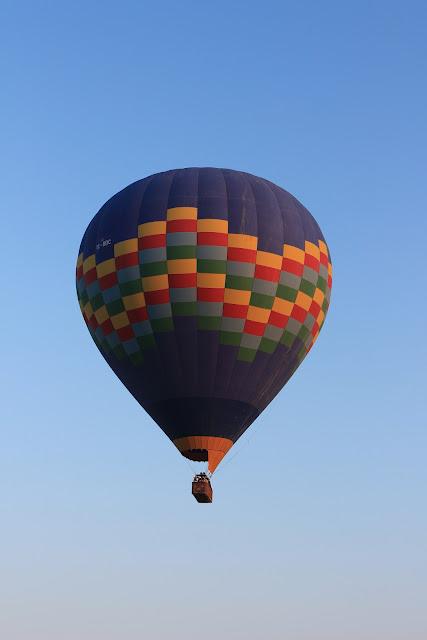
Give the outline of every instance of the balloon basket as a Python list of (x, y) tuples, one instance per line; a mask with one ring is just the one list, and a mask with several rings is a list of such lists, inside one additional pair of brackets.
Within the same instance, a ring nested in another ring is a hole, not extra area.
[(200, 503), (212, 503), (213, 497), (213, 492), (210, 480), (208, 476), (204, 473), (200, 473), (195, 476), (192, 483), (192, 494), (196, 500)]

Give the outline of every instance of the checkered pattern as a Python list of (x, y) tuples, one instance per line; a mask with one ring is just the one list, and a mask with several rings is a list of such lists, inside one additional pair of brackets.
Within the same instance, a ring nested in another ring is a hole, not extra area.
[(259, 250), (257, 236), (228, 233), (228, 221), (218, 219), (199, 219), (196, 207), (176, 207), (167, 210), (166, 219), (138, 225), (138, 237), (114, 244), (114, 257), (97, 263), (96, 253), (83, 259), (83, 254), (79, 255), (77, 265), (77, 290), (82, 313), (95, 342), (106, 353), (113, 353), (119, 359), (129, 358), (135, 365), (142, 364), (145, 350), (156, 347), (156, 334), (174, 330), (174, 318), (179, 316), (196, 317), (199, 330), (218, 330), (221, 344), (237, 347), (237, 359), (251, 363), (259, 351), (272, 354), (280, 343), (290, 350), (298, 338), (298, 363), (303, 359), (314, 343), (323, 324), (329, 303), (332, 280), (332, 269), (326, 244), (320, 240), (315, 244), (306, 240), (304, 250), (285, 243), (282, 255)]

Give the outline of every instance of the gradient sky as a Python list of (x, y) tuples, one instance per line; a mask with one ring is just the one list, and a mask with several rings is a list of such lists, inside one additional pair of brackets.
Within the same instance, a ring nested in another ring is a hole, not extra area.
[[(426, 216), (427, 10), (424, 2), (365, 1), (351, 2), (52, 2), (0, 2), (2, 303), (0, 487), (0, 636), (6, 640), (181, 640), (201, 638), (205, 640), (423, 640), (427, 637), (426, 390)], [(85, 226), (107, 198), (137, 178), (169, 168), (200, 165), (236, 168), (271, 179), (297, 196), (315, 215), (331, 248), (335, 274), (331, 308), (318, 342), (292, 380), (253, 427), (234, 460), (224, 462), (214, 479), (215, 503), (205, 508), (190, 496), (191, 469), (105, 365), (81, 320), (74, 289), (75, 258)]]

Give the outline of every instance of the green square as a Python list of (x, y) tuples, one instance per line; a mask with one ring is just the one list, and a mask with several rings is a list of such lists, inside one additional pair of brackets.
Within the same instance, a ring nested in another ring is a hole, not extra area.
[(300, 291), (310, 296), (311, 297), (313, 297), (316, 289), (316, 286), (310, 282), (302, 278), (300, 286)]
[(151, 325), (154, 332), (163, 332), (172, 331), (174, 328), (173, 321), (171, 317), (163, 317), (165, 318), (151, 319)]
[(137, 338), (137, 341), (141, 349), (144, 350), (151, 348), (152, 348), (157, 345), (156, 344), (155, 339), (153, 334), (146, 334), (148, 335), (141, 336)]
[(89, 299), (86, 288), (81, 294), (79, 298), (79, 301), (83, 304), (81, 305), (85, 306), (89, 300)]
[(319, 275), (317, 283), (317, 287), (324, 293), (326, 293), (327, 285), (326, 280), (320, 276)]
[(144, 359), (142, 354), (141, 351), (137, 351), (137, 352), (130, 354), (129, 358), (135, 366), (138, 366), (142, 364)]
[(256, 354), (256, 350), (251, 349), (243, 347), (240, 347), (238, 353), (237, 359), (241, 361), (249, 362), (253, 362), (255, 358)]
[(126, 353), (121, 344), (117, 345), (113, 348), (113, 352), (119, 360), (126, 358)]
[(196, 258), (196, 245), (187, 245), (185, 246), (173, 246), (167, 247), (167, 260), (180, 259), (187, 259)]
[(309, 336), (310, 332), (306, 326), (302, 325), (299, 331), (298, 336), (299, 339), (304, 342), (307, 337)]
[(104, 301), (103, 298), (102, 293), (98, 293), (91, 301), (91, 304), (93, 311), (96, 311), (104, 305)]
[(243, 290), (252, 291), (253, 278), (241, 276), (237, 276), (227, 275), (226, 278), (225, 287), (230, 289)]
[(274, 301), (274, 297), (260, 293), (252, 292), (250, 300), (250, 305), (255, 306), (260, 308), (271, 309)]
[(307, 351), (305, 347), (303, 346), (300, 350), (297, 355), (297, 359), (300, 364), (304, 358), (307, 354)]
[(110, 317), (114, 316), (124, 311), (125, 309), (121, 299), (118, 299), (106, 305), (108, 313)]
[(101, 347), (104, 352), (109, 353), (111, 352), (111, 348), (107, 341), (104, 339), (103, 338), (100, 344)]
[(135, 280), (120, 284), (119, 286), (120, 290), (122, 296), (134, 295), (134, 294), (142, 292), (142, 283), (140, 279)]
[(234, 332), (222, 331), (220, 333), (220, 343), (223, 344), (227, 345), (240, 346), (241, 338), (242, 334), (238, 332)]
[(198, 273), (202, 273), (225, 274), (226, 272), (226, 268), (227, 262), (223, 260), (219, 260), (197, 259), (197, 269)]
[(280, 342), (286, 346), (290, 348), (295, 340), (295, 336), (291, 333), (289, 331), (285, 330), (281, 338)]
[(159, 261), (161, 262), (144, 263), (140, 265), (140, 270), (141, 276), (146, 277), (167, 274), (167, 261)]
[(262, 337), (259, 347), (259, 350), (264, 352), (267, 353), (271, 354), (275, 351), (277, 346), (277, 342), (265, 337)]
[(326, 314), (327, 311), (329, 306), (329, 302), (328, 301), (325, 296), (325, 298), (322, 305), (322, 311)]
[(197, 302), (195, 301), (193, 302), (176, 302), (171, 304), (172, 312), (172, 316), (197, 316)]
[(288, 286), (287, 286), (280, 284), (278, 286), (276, 295), (280, 298), (286, 300), (293, 302), (296, 300), (297, 295), (298, 291)]
[(222, 317), (199, 316), (197, 319), (197, 325), (198, 329), (205, 330), (219, 330), (221, 326)]

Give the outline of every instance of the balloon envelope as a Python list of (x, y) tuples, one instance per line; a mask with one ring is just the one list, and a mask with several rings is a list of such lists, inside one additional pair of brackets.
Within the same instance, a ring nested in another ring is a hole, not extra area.
[(331, 285), (331, 264), (328, 249), (318, 224), (304, 206), (289, 193), (268, 181), (240, 171), (209, 168), (188, 168), (155, 174), (128, 186), (106, 202), (90, 223), (81, 242), (77, 265), (77, 291), (82, 313), (92, 337), (107, 362), (129, 391), (188, 459), (207, 461), (212, 473), (225, 454), (283, 387), (309, 351), (320, 332), (329, 304)]

